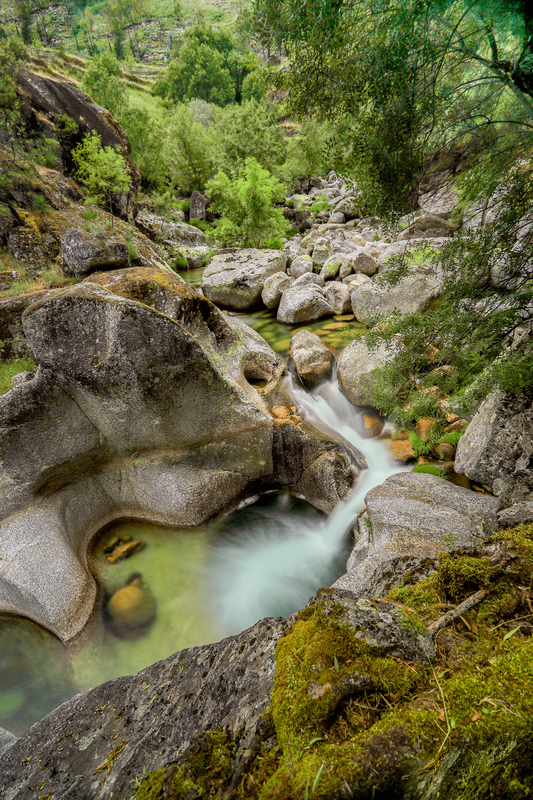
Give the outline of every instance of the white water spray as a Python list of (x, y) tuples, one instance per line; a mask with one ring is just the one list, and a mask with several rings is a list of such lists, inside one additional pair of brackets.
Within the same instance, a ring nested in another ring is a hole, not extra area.
[(366, 493), (400, 468), (391, 462), (384, 442), (364, 438), (360, 435), (362, 411), (351, 405), (341, 393), (335, 376), (311, 394), (293, 384), (291, 388), (295, 403), (303, 413), (317, 428), (334, 430), (363, 453), (369, 468), (363, 471), (351, 495), (337, 506), (327, 519), (313, 515), (297, 515), (281, 508), (287, 497), (279, 497), (276, 505), (253, 520), (245, 531), (214, 548), (212, 561), (208, 571), (212, 599), (212, 611), (225, 633), (235, 633), (248, 627), (263, 617), (289, 614), (301, 608), (319, 587), (328, 586), (342, 573), (347, 553), (342, 551), (345, 540), (363, 506)]

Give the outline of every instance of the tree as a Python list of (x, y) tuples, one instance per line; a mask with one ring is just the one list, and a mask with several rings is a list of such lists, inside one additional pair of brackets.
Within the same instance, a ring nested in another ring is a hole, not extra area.
[(230, 174), (234, 174), (242, 169), (247, 158), (252, 157), (263, 167), (272, 172), (284, 161), (286, 150), (286, 140), (282, 132), (278, 127), (278, 115), (276, 109), (268, 101), (260, 102), (250, 100), (238, 105), (233, 105), (218, 111), (212, 133), (213, 145), (216, 151), (216, 160), (220, 168)]
[(203, 125), (196, 121), (187, 105), (178, 105), (172, 114), (167, 128), (161, 155), (163, 179), (174, 188), (178, 188), (188, 193), (203, 189), (214, 169), (213, 150), (210, 137)]
[(235, 88), (229, 71), (224, 65), (224, 57), (215, 49), (211, 48), (206, 44), (193, 40), (188, 40), (181, 49), (178, 60), (171, 63), (168, 68), (165, 77), (156, 84), (156, 93), (175, 101), (184, 102), (194, 99), (200, 99), (223, 106), (235, 99)]
[(108, 109), (113, 116), (118, 117), (126, 106), (126, 99), (124, 85), (122, 79), (122, 69), (117, 59), (112, 53), (106, 51), (90, 59), (83, 81), (83, 88), (98, 104)]
[(260, 166), (254, 158), (247, 158), (239, 176), (231, 180), (222, 170), (210, 185), (208, 191), (209, 195), (214, 201), (212, 208), (223, 215), (216, 228), (216, 239), (224, 246), (234, 245), (242, 247), (266, 247), (270, 238), (284, 236), (290, 227), (283, 215), (282, 209), (273, 207), (273, 202), (284, 197), (284, 187), (274, 176)]
[(166, 73), (156, 84), (156, 93), (173, 101), (184, 102), (194, 99), (200, 99), (223, 106), (236, 100), (241, 102), (243, 82), (250, 69), (246, 59), (239, 53), (229, 32), (215, 29), (201, 22), (186, 30), (181, 42), (176, 46), (175, 57), (171, 62)]
[(523, 134), (531, 129), (533, 108), (530, 95), (533, 79), (528, 76), (532, 65), (533, 25), (528, 3), (517, 0), (345, 0), (309, 0), (303, 5), (295, 0), (255, 0), (255, 15), (263, 33), (268, 32), (270, 46), (286, 53), (289, 65), (272, 71), (272, 78), (289, 91), (289, 108), (300, 117), (313, 111), (340, 123), (346, 162), (364, 183), (371, 210), (381, 211), (414, 203), (423, 170), (433, 154), (456, 145), (471, 152), (473, 162), (488, 143), (497, 152), (523, 149)]
[(83, 141), (72, 153), (73, 158), (77, 165), (78, 178), (87, 186), (92, 201), (101, 204), (108, 201), (111, 213), (113, 226), (113, 194), (127, 192), (131, 187), (131, 176), (121, 154), (109, 146), (103, 147), (97, 134), (88, 134)]

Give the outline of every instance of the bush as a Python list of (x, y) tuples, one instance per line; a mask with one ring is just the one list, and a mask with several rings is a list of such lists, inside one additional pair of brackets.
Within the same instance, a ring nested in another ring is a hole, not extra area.
[(126, 238), (126, 242), (130, 259), (130, 260), (134, 261), (138, 259), (139, 254), (138, 253), (138, 249), (134, 242)]
[(273, 207), (273, 201), (283, 196), (284, 188), (274, 176), (260, 166), (254, 158), (247, 158), (245, 164), (245, 168), (238, 177), (231, 181), (223, 171), (218, 174), (209, 191), (214, 201), (213, 210), (222, 214), (222, 218), (216, 226), (216, 239), (224, 246), (234, 245), (244, 247), (265, 247), (272, 237), (281, 237), (288, 233), (290, 226), (283, 216), (282, 209)]
[(193, 218), (189, 219), (189, 224), (197, 228), (205, 233), (210, 231), (211, 227), (209, 223), (204, 219)]

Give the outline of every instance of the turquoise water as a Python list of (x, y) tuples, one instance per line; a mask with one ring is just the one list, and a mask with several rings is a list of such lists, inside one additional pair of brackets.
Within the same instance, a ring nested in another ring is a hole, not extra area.
[[(350, 530), (367, 490), (385, 478), (389, 465), (381, 451), (382, 445), (361, 440), (357, 432), (357, 412), (341, 395), (334, 380), (311, 395), (294, 387), (294, 401), (316, 425), (336, 429), (368, 455), (371, 469), (365, 472), (355, 493), (328, 518), (305, 502), (283, 493), (266, 495), (233, 511), (211, 525), (200, 529), (173, 529), (131, 522), (106, 531), (92, 549), (90, 563), (98, 584), (98, 600), (92, 618), (79, 638), (67, 647), (47, 631), (28, 620), (0, 614), (0, 725), (18, 735), (54, 708), (78, 692), (122, 675), (129, 675), (184, 648), (216, 641), (246, 628), (265, 616), (287, 615), (302, 608), (319, 587), (331, 585), (344, 571)], [(261, 334), (277, 352), (286, 354), (293, 333), (300, 328), (278, 324), (272, 311), (259, 311), (238, 316)], [(320, 335), (332, 350), (341, 350), (361, 329), (350, 314), (304, 326)], [(103, 548), (115, 534), (141, 540), (146, 547), (120, 563), (109, 564)], [(136, 615), (146, 617), (144, 626), (132, 626), (131, 619), (113, 620), (111, 612), (124, 592), (138, 601)], [(189, 282), (200, 281), (202, 270), (187, 271)]]

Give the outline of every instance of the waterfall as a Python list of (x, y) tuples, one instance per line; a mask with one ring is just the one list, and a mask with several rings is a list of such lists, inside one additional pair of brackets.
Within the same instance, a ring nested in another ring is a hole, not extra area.
[(266, 616), (286, 615), (301, 609), (318, 588), (331, 585), (343, 572), (347, 554), (344, 543), (364, 505), (364, 498), (369, 490), (400, 469), (391, 462), (386, 446), (383, 442), (362, 438), (362, 411), (351, 405), (340, 391), (335, 374), (331, 380), (309, 393), (293, 383), (290, 390), (299, 411), (318, 428), (334, 430), (362, 452), (367, 459), (368, 469), (363, 471), (352, 493), (326, 518), (310, 513), (291, 513), (288, 496), (279, 496), (273, 506), (255, 516), (251, 516), (243, 530), (221, 541), (213, 550), (207, 576), (211, 601), (210, 611), (226, 634), (239, 632)]

